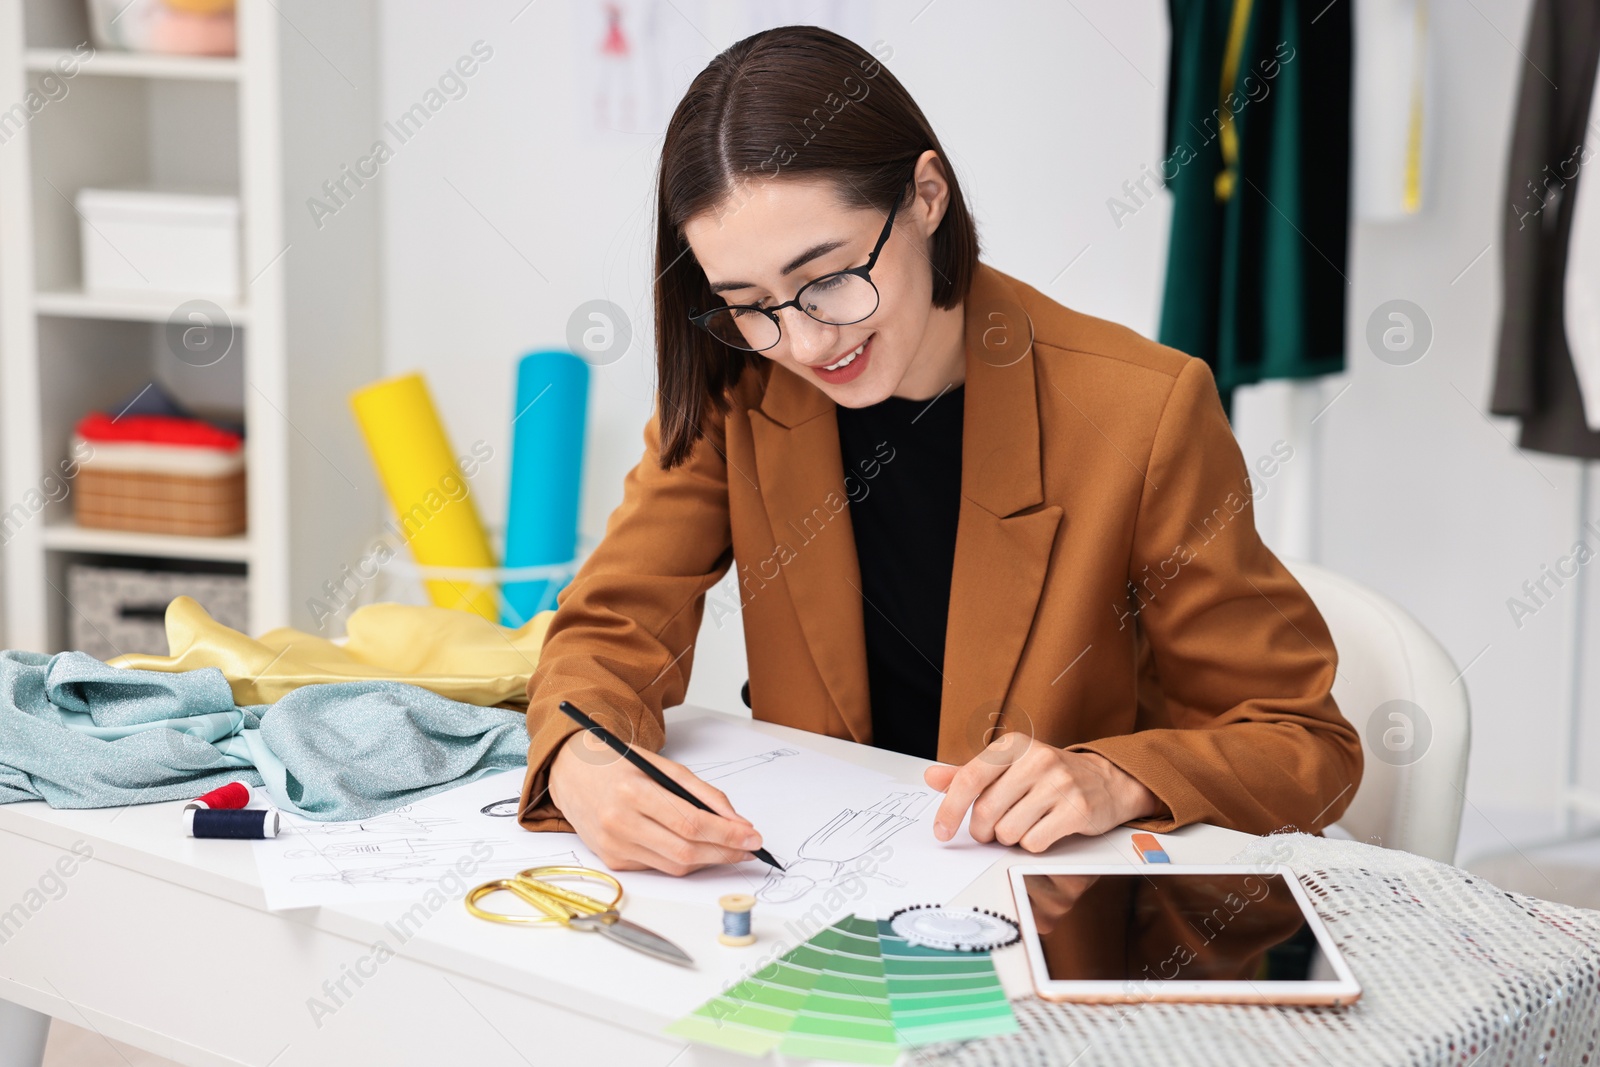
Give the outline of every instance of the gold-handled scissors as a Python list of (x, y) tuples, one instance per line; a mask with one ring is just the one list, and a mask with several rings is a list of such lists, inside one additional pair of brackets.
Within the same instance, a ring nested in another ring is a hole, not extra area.
[[(572, 928), (594, 931), (630, 947), (666, 961), (693, 968), (694, 960), (674, 943), (620, 916), (618, 908), (623, 892), (620, 882), (609, 873), (580, 866), (543, 866), (526, 869), (511, 878), (497, 879), (477, 886), (466, 895), (465, 906), (471, 914), (484, 920), (514, 925), (557, 923)], [(521, 915), (488, 910), (477, 902), (501, 889), (509, 892), (537, 909), (539, 915)], [(609, 900), (598, 899), (556, 883), (555, 879), (596, 882), (609, 887), (613, 892)]]

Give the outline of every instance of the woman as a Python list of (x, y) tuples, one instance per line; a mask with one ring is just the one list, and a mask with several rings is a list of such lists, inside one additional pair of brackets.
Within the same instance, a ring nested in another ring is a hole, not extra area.
[(1097, 834), (1122, 824), (1160, 832), (1201, 820), (1260, 834), (1291, 824), (1314, 833), (1341, 814), (1363, 769), (1359, 738), (1329, 696), (1338, 659), (1314, 603), (1255, 533), (1249, 476), (1206, 364), (1114, 324), (1075, 312), (979, 260), (975, 227), (953, 170), (920, 109), (870, 53), (824, 29), (793, 26), (759, 33), (727, 49), (694, 80), (667, 128), (659, 175), (655, 297), (659, 404), (603, 540), (559, 599), (529, 691), (530, 754), (519, 819), (530, 830), (575, 830), (609, 867), (679, 872), (746, 859), (761, 839), (719, 792), (670, 759), (653, 758), (718, 813), (694, 812), (578, 730), (556, 707), (563, 698), (652, 755), (663, 745), (662, 708), (683, 701), (707, 593), (735, 563), (749, 666), (748, 700), (757, 718), (938, 759), (925, 781), (943, 794), (934, 833), (947, 841), (969, 811), (971, 836), (1039, 851), (1068, 834)]

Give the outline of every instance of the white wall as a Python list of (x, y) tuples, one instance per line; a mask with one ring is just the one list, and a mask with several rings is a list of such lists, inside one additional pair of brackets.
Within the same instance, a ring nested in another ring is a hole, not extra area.
[[(1322, 561), (1380, 589), (1410, 609), (1468, 669), (1476, 732), (1469, 800), (1486, 832), (1553, 803), (1560, 713), (1570, 672), (1568, 597), (1515, 631), (1504, 601), (1575, 539), (1576, 463), (1516, 451), (1514, 423), (1485, 417), (1498, 308), (1498, 257), (1492, 248), (1504, 199), (1504, 151), (1528, 0), (1482, 0), (1474, 5), (1436, 4), (1438, 161), (1426, 216), (1403, 224), (1357, 226), (1351, 247), (1350, 372), (1321, 386), (1327, 399), (1351, 386), (1315, 424), (1319, 460), (1294, 471), (1260, 504), (1263, 535), (1276, 545), (1294, 478), (1320, 479), (1312, 541)], [(583, 530), (597, 537), (639, 452), (652, 389), (648, 311), (650, 208), (659, 135), (594, 135), (587, 121), (591, 74), (574, 56), (596, 17), (589, 3), (387, 0), (383, 15), (384, 117), (409, 108), (478, 39), (493, 49), (460, 99), (451, 101), (385, 165), (379, 180), (386, 207), (387, 367), (425, 370), (458, 445), (482, 437), (497, 451), (477, 485), (489, 521), (503, 516), (513, 359), (532, 348), (562, 343), (571, 310), (590, 298), (607, 298), (634, 312), (635, 349), (594, 376)], [(889, 67), (925, 109), (951, 154), (977, 213), (986, 260), (1070, 305), (1150, 333), (1155, 330), (1169, 213), (1162, 199), (1115, 226), (1105, 202), (1160, 157), (1168, 38), (1166, 5), (1158, 0), (1088, 0), (980, 5), (956, 0), (879, 0), (849, 8), (853, 36), (893, 46)], [(662, 75), (671, 104), (703, 62), (766, 19), (771, 23), (837, 18), (833, 4), (740, 5), (727, 0), (666, 4), (685, 57)], [(1367, 315), (1395, 296), (1421, 304), (1436, 329), (1432, 352), (1406, 369), (1380, 364), (1361, 342)], [(733, 618), (703, 630), (689, 699), (734, 708), (744, 672), (742, 636)], [(1281, 387), (1240, 394), (1235, 423), (1247, 456), (1265, 453), (1282, 433)]]

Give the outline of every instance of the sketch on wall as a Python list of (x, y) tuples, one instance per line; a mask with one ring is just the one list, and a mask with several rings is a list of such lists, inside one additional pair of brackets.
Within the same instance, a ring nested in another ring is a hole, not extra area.
[(660, 136), (687, 86), (716, 54), (739, 39), (769, 27), (798, 24), (822, 25), (871, 49), (872, 6), (859, 0), (743, 0), (727, 22), (713, 20), (705, 0), (604, 0), (574, 6), (575, 56), (582, 91), (571, 95), (579, 101), (577, 119), (581, 135), (592, 138)]
[(687, 85), (717, 51), (699, 29), (706, 24), (705, 0), (605, 0), (574, 6), (574, 26), (578, 37), (575, 54), (586, 90), (571, 95), (579, 102), (578, 124), (581, 133), (593, 137), (652, 135), (660, 134)]

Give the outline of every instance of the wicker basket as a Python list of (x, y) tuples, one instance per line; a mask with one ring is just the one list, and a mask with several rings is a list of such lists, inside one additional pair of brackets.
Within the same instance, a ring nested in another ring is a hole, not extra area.
[(74, 496), (76, 520), (80, 526), (131, 531), (196, 536), (226, 536), (244, 532), (247, 524), (246, 495), (246, 472), (242, 469), (214, 476), (115, 469), (99, 469), (87, 464), (80, 471)]

